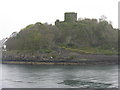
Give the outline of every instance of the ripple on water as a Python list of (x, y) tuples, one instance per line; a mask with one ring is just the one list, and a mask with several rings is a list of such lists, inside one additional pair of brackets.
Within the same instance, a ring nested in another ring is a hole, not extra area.
[(72, 80), (63, 80), (65, 81), (59, 83), (57, 84), (61, 84), (68, 85), (74, 87), (74, 86), (84, 88), (107, 88), (113, 84), (108, 83), (94, 82), (90, 81), (86, 81)]
[(29, 81), (26, 83), (37, 83), (35, 82)]
[(22, 82), (24, 81), (18, 80), (13, 80), (13, 82)]
[(11, 82), (13, 82), (24, 83), (35, 83), (37, 82), (29, 81), (23, 81), (19, 80), (15, 80)]

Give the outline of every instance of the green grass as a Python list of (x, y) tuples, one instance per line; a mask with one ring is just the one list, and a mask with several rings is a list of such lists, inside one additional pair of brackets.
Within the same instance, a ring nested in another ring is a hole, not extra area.
[[(111, 55), (115, 55), (120, 54), (120, 52), (118, 53), (117, 51), (113, 50), (107, 50), (109, 49), (105, 50), (107, 49), (95, 48), (90, 48), (92, 47), (88, 48), (89, 47), (83, 48), (68, 48), (64, 47), (60, 47), (58, 48), (63, 48), (64, 49), (72, 52), (76, 52), (82, 54), (100, 54)], [(20, 53), (33, 53), (37, 51), (38, 51), (42, 53), (50, 53), (54, 51), (55, 50), (49, 49), (42, 49), (38, 50), (17, 50), (7, 51), (8, 53), (12, 52), (13, 53), (19, 52)], [(71, 58), (73, 58), (72, 56)]]
[(96, 48), (80, 48), (80, 50), (82, 50), (86, 52), (88, 52), (92, 54), (105, 54), (110, 55), (117, 54), (117, 51), (110, 50), (106, 49)]
[(79, 53), (84, 54), (99, 54), (112, 55), (118, 54), (117, 51), (109, 50), (102, 49), (98, 48), (75, 48), (77, 49), (72, 48), (68, 48), (62, 47), (63, 48), (70, 51)]
[(54, 50), (48, 49), (41, 49), (39, 50), (12, 50), (8, 51), (8, 50), (5, 52), (10, 53), (18, 53), (16, 52), (21, 53), (34, 53), (40, 51), (38, 52), (45, 53), (49, 53), (53, 51)]
[(53, 51), (54, 50), (48, 49), (40, 49), (39, 51), (43, 53), (49, 53)]

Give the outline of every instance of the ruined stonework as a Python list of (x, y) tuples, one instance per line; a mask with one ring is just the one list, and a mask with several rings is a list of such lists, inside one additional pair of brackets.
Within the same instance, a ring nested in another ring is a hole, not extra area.
[(64, 21), (67, 22), (76, 22), (77, 20), (77, 13), (72, 12), (68, 12), (64, 14)]
[(64, 21), (59, 21), (58, 18), (55, 22), (55, 25), (59, 25), (60, 23), (67, 22), (73, 23), (77, 21), (77, 13), (73, 12), (68, 12), (64, 13)]

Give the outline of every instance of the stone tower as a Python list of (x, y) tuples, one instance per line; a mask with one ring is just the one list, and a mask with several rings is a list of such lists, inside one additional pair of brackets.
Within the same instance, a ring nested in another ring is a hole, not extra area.
[(67, 22), (76, 22), (77, 20), (77, 13), (73, 12), (68, 12), (64, 13), (64, 21)]

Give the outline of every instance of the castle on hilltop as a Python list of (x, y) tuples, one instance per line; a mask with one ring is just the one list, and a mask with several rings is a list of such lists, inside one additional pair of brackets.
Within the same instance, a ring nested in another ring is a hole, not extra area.
[(58, 18), (55, 22), (55, 25), (59, 25), (61, 23), (65, 22), (69, 22), (73, 23), (77, 21), (77, 13), (73, 12), (67, 12), (65, 13), (64, 14), (64, 21), (59, 21)]
[[(77, 20), (77, 13), (73, 12), (67, 12), (65, 13), (64, 14), (64, 21), (60, 21), (58, 18), (55, 22), (55, 24), (56, 26), (61, 24), (64, 23), (76, 23), (81, 20)], [(85, 22), (89, 22), (92, 21), (94, 23), (98, 23), (97, 19), (92, 18), (94, 19), (85, 18), (84, 20)], [(99, 22), (103, 21), (103, 19), (99, 19)]]

